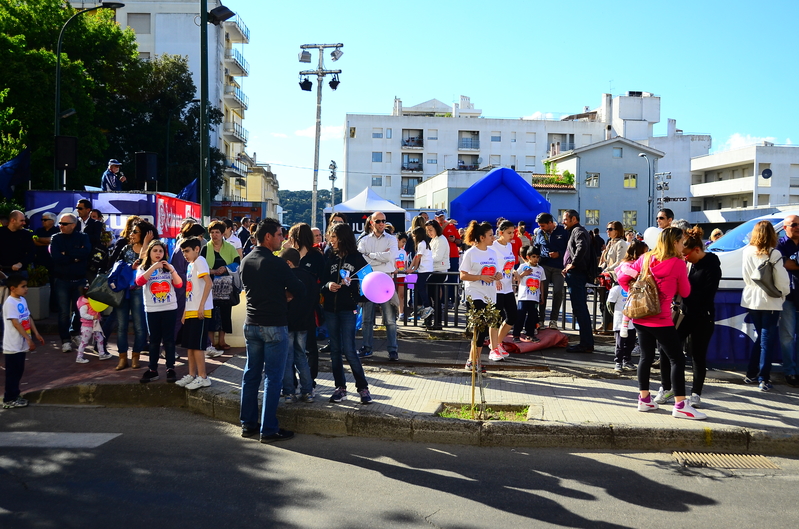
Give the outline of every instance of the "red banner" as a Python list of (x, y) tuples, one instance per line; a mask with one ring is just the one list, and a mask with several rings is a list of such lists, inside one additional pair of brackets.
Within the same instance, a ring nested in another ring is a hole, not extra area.
[(181, 221), (186, 217), (201, 218), (201, 205), (179, 199), (157, 194), (156, 197), (157, 207), (156, 226), (159, 233), (162, 238), (176, 238), (179, 234)]

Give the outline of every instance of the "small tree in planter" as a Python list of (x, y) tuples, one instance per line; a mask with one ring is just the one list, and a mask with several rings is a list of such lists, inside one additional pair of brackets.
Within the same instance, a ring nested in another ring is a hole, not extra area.
[(46, 319), (49, 315), (49, 301), (50, 297), (49, 272), (44, 266), (37, 266), (29, 265), (27, 270), (28, 276), (28, 293), (26, 298), (32, 319), (37, 320)]
[(471, 407), (472, 419), (475, 418), (474, 410), (475, 406), (475, 388), (476, 378), (479, 383), (481, 396), (481, 403), (480, 412), (477, 418), (482, 418), (484, 413), (486, 404), (482, 379), (482, 370), (478, 367), (480, 356), (480, 352), (483, 344), (478, 342), (480, 334), (487, 331), (492, 328), (499, 328), (502, 322), (502, 315), (494, 303), (488, 303), (486, 307), (479, 309), (475, 308), (473, 299), (468, 295), (467, 300), (466, 320), (467, 322), (467, 330), (472, 332), (471, 346), (470, 351), (470, 359), (472, 368)]

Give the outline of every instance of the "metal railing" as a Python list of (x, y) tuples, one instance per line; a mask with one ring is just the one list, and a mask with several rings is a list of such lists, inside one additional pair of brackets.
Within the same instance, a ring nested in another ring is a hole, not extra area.
[(456, 170), (465, 170), (472, 171), (477, 170), (479, 169), (479, 165), (472, 165), (460, 164), (460, 162)]
[(402, 140), (402, 146), (405, 147), (419, 147), (419, 148), (423, 147), (424, 143), (422, 138), (407, 138)]
[(249, 103), (249, 99), (247, 95), (239, 88), (231, 85), (225, 85), (225, 94), (233, 96), (241, 105), (245, 110), (248, 108)]
[(463, 138), (459, 139), (458, 149), (480, 149), (480, 143), (479, 139)]
[(238, 50), (233, 48), (229, 48), (225, 50), (225, 58), (231, 60), (236, 63), (243, 72), (243, 75), (246, 76), (249, 74), (249, 63), (244, 59), (243, 54)]
[(232, 135), (242, 140), (245, 144), (248, 139), (248, 132), (241, 124), (233, 122), (225, 122), (223, 131), (227, 134)]
[(423, 172), (423, 167), (421, 162), (415, 162), (411, 163), (406, 163), (402, 164), (401, 170), (408, 172)]
[(226, 21), (231, 23), (237, 27), (239, 31), (243, 36), (246, 41), (249, 41), (250, 35), (250, 31), (246, 25), (243, 22), (240, 16), (236, 15), (234, 19)]

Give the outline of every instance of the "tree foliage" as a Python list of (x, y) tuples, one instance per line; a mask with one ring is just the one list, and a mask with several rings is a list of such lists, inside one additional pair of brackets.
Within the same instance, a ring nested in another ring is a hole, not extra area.
[[(311, 223), (312, 191), (297, 191), (279, 190), (279, 196), (280, 204), (284, 211), (283, 220), (284, 224), (292, 225), (299, 222)], [(321, 228), (324, 215), (323, 209), (330, 206), (330, 191), (326, 189), (319, 189), (317, 197), (317, 222)], [(341, 203), (341, 189), (335, 188), (336, 205)]]
[(8, 89), (0, 90), (0, 165), (18, 155), (24, 148), (25, 146), (24, 140), (25, 136), (25, 132), (20, 121), (12, 117), (14, 111), (14, 107), (9, 107), (3, 108), (3, 102), (8, 93)]

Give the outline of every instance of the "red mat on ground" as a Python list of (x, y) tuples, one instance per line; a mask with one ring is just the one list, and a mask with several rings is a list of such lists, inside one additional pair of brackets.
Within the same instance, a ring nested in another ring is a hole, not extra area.
[[(519, 349), (519, 353), (527, 353), (554, 347), (567, 347), (569, 343), (568, 337), (557, 329), (540, 329), (538, 334), (539, 342), (520, 342), (515, 344)], [(504, 342), (512, 342), (512, 335), (505, 338)]]

